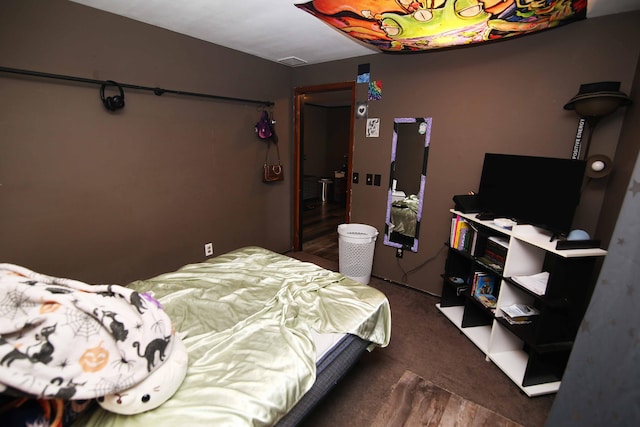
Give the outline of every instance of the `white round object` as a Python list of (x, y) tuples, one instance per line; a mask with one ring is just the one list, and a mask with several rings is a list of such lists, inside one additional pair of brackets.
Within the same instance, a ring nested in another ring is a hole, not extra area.
[(591, 169), (596, 172), (598, 172), (602, 171), (605, 167), (606, 166), (604, 162), (599, 160), (595, 161), (591, 164)]

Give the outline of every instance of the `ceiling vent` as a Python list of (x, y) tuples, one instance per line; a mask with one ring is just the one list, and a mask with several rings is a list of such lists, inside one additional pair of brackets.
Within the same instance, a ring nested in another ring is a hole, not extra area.
[(277, 62), (286, 65), (291, 66), (293, 67), (307, 64), (307, 61), (305, 61), (301, 59), (294, 56), (290, 56), (290, 57), (283, 58), (278, 60)]

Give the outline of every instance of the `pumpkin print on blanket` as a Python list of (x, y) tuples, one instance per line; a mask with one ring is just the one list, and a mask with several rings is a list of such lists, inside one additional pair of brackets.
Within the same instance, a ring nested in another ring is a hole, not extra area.
[(109, 358), (109, 354), (107, 350), (103, 346), (102, 348), (102, 341), (98, 346), (91, 348), (87, 349), (82, 355), (79, 360), (79, 363), (82, 368), (84, 372), (96, 372), (101, 370), (107, 365)]

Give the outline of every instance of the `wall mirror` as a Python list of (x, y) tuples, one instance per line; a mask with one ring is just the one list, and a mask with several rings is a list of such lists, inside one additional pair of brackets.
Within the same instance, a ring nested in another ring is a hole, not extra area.
[(417, 252), (419, 231), (423, 205), (431, 127), (431, 118), (395, 118), (392, 144), (390, 178), (385, 225), (384, 244), (395, 247)]

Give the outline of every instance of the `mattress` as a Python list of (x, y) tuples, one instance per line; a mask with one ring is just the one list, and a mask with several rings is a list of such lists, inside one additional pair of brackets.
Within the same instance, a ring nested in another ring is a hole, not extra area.
[(311, 337), (314, 343), (316, 355), (316, 362), (322, 359), (330, 350), (347, 335), (343, 333), (319, 333), (315, 330), (311, 330)]
[(347, 278), (341, 274), (258, 247), (247, 247), (146, 280), (134, 282), (128, 285), (139, 292), (152, 292), (174, 323), (176, 330), (187, 335), (184, 341), (190, 356), (187, 377), (171, 399), (155, 410), (136, 415), (118, 415), (100, 409), (79, 421), (79, 425), (108, 426), (172, 426), (176, 425), (255, 426), (294, 425), (341, 376), (362, 352), (387, 345), (390, 338), (390, 310), (388, 300), (381, 292)]
[(331, 390), (356, 362), (366, 350), (371, 343), (356, 336), (348, 334), (325, 352), (322, 357), (317, 363), (317, 375), (316, 380), (311, 388), (298, 402), (276, 425), (276, 427), (292, 427), (298, 425)]

